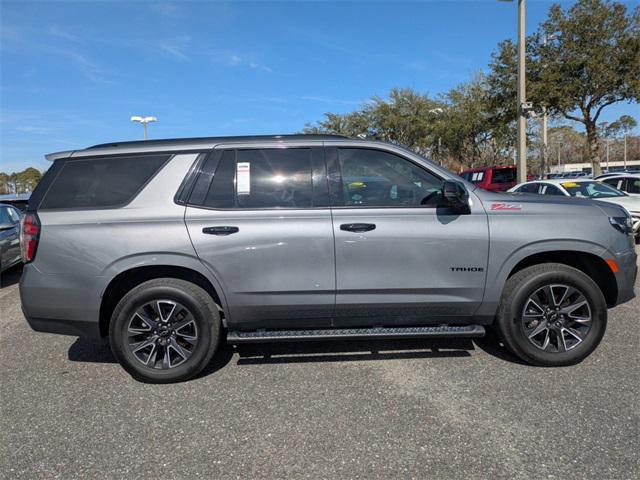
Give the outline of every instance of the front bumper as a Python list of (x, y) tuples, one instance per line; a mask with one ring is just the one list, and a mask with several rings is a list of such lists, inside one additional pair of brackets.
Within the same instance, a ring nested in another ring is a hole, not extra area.
[(618, 266), (618, 271), (614, 273), (614, 274), (618, 288), (618, 296), (616, 301), (616, 305), (624, 303), (634, 298), (635, 296), (634, 288), (638, 272), (638, 266), (637, 264), (638, 258), (635, 250), (630, 249), (615, 255), (615, 260)]

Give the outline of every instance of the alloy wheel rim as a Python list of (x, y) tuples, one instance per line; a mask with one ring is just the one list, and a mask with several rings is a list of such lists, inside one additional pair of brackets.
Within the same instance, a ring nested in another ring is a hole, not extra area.
[(559, 353), (570, 351), (582, 343), (591, 329), (592, 319), (591, 307), (584, 294), (578, 288), (564, 284), (549, 284), (535, 290), (533, 294), (528, 297), (523, 308), (521, 324), (526, 337), (535, 347), (546, 352)]
[(130, 353), (142, 364), (150, 368), (164, 370), (177, 367), (189, 359), (195, 350), (198, 340), (198, 330), (193, 313), (180, 303), (167, 299), (159, 299), (148, 302), (137, 308), (131, 317), (127, 325), (127, 343)]

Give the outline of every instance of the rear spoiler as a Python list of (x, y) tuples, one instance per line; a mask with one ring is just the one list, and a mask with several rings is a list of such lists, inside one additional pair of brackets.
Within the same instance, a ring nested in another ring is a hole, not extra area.
[(54, 161), (61, 158), (66, 158), (70, 157), (74, 152), (75, 154), (75, 150), (69, 150), (71, 151), (66, 151), (56, 152), (48, 154), (45, 155), (45, 158), (50, 161)]

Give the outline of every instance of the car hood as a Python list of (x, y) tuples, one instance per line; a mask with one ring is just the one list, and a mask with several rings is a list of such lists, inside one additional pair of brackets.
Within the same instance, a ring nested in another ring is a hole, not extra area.
[(602, 202), (611, 203), (622, 206), (630, 212), (636, 213), (640, 212), (640, 198), (636, 197), (628, 196), (622, 197), (600, 198), (596, 201)]

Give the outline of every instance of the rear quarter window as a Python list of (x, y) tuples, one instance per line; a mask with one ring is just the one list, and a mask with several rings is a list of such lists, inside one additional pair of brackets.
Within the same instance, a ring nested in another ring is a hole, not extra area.
[(165, 163), (171, 155), (136, 155), (104, 158), (71, 159), (63, 160), (64, 164), (52, 181), (40, 204), (39, 209), (70, 209), (118, 207), (129, 203), (145, 185)]

